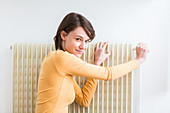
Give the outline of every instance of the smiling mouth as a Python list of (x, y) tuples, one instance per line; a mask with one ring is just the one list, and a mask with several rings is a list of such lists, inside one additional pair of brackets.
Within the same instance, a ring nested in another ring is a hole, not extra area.
[(78, 53), (82, 54), (83, 52), (84, 51), (76, 50)]

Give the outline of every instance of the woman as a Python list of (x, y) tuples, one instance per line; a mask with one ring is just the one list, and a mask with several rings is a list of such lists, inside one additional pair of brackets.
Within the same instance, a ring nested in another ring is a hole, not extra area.
[[(50, 51), (48, 55), (44, 59), (42, 63), (39, 78), (38, 85), (37, 100), (36, 109), (36, 113), (68, 113), (68, 107), (74, 100), (82, 106), (88, 107), (95, 91), (97, 83), (97, 79), (106, 80), (113, 80), (123, 76), (135, 69), (137, 69), (139, 65), (145, 60), (148, 50), (147, 46), (141, 43), (136, 47), (136, 51), (137, 55), (136, 59), (130, 61), (126, 63), (120, 65), (109, 67), (103, 67), (99, 66), (111, 53), (105, 53), (104, 51), (108, 43), (106, 42), (102, 43), (102, 42), (96, 44), (95, 57), (94, 64), (90, 64), (83, 61), (80, 58), (82, 54), (87, 48), (89, 42), (93, 40), (95, 36), (95, 32), (90, 22), (86, 18), (79, 14), (75, 13), (70, 13), (65, 16), (58, 29), (56, 36), (54, 37), (55, 43), (56, 51)], [(89, 78), (86, 83), (82, 90), (73, 78), (73, 76), (80, 76)]]

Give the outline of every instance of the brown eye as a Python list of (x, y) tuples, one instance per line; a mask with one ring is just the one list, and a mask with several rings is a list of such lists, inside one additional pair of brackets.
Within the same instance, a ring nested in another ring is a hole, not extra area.
[(89, 40), (84, 41), (87, 43), (91, 42), (90, 38)]
[(80, 38), (76, 38), (76, 40), (80, 41), (81, 39)]

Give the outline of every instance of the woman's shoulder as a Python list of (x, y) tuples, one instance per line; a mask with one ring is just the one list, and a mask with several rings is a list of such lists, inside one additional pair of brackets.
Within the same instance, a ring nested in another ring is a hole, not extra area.
[(74, 55), (69, 53), (69, 52), (61, 50), (57, 50), (55, 51), (50, 51), (48, 55), (50, 57), (51, 56), (52, 57), (56, 57), (54, 58), (60, 60), (64, 59), (65, 60), (70, 58), (75, 57)]
[(72, 57), (72, 54), (69, 53), (69, 52), (61, 50), (57, 50), (55, 51), (50, 51), (50, 53), (49, 54), (60, 57), (61, 56), (70, 56), (70, 54)]

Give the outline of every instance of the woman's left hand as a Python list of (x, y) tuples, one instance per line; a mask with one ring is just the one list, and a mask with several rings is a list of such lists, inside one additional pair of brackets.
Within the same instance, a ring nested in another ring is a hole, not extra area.
[(136, 47), (136, 60), (138, 60), (139, 64), (143, 63), (145, 61), (147, 54), (148, 52), (149, 54), (149, 50), (147, 45), (143, 43), (139, 43)]

